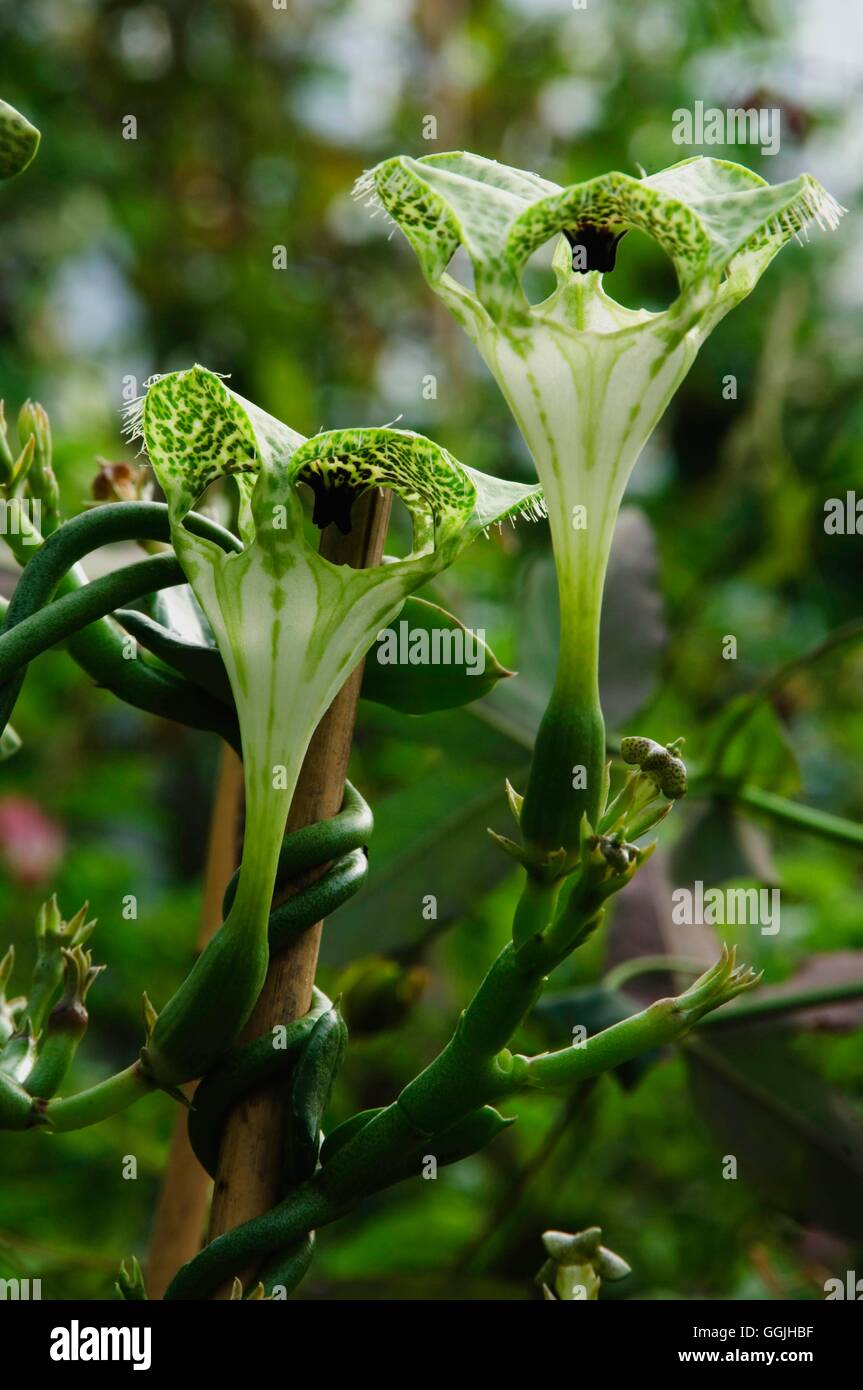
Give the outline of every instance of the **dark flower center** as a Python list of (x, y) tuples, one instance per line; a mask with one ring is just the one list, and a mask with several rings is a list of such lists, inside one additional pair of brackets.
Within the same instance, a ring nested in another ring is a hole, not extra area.
[(301, 479), (311, 487), (314, 497), (313, 524), (322, 530), (333, 523), (344, 536), (351, 532), (351, 515), (353, 504), (367, 484), (356, 486), (352, 476), (337, 471), (327, 475), (326, 479), (318, 472), (308, 469), (301, 474)]
[(583, 274), (589, 271), (607, 272), (614, 269), (617, 245), (626, 231), (616, 232), (607, 226), (599, 226), (584, 222), (574, 229), (563, 229), (563, 233), (571, 246), (573, 254), (573, 270)]

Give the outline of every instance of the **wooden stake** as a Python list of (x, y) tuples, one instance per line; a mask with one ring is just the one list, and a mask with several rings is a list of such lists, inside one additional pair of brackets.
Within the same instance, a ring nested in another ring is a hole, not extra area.
[[(284, 1107), (277, 1088), (269, 1087), (244, 1099), (230, 1115), (222, 1140), (210, 1219), (209, 1240), (269, 1210), (281, 1197), (281, 1168)], [(308, 749), (287, 820), (288, 832), (332, 816), (340, 809), (350, 754), (362, 672), (362, 663), (347, 681), (320, 722)], [(320, 921), (273, 959), (260, 997), (241, 1040), (248, 1041), (304, 1015), (310, 1006), (322, 927)], [(320, 553), (334, 563), (364, 568), (381, 562), (392, 500), (391, 492), (379, 490), (367, 494), (354, 505), (351, 532), (343, 538), (332, 525), (322, 533)], [(317, 875), (313, 874), (279, 894), (280, 902)], [(256, 1271), (248, 1269), (236, 1271), (247, 1288)], [(227, 1285), (214, 1296), (229, 1298)]]
[[(170, 1148), (155, 1215), (147, 1263), (146, 1280), (149, 1299), (161, 1299), (175, 1271), (200, 1250), (211, 1181), (195, 1157), (188, 1140), (186, 1114), (181, 1110), (175, 1117)], [(222, 923), (221, 903), (226, 886), (239, 861), (243, 799), (243, 763), (227, 744), (222, 750), (212, 811), (204, 881), (204, 890), (197, 944), (201, 951)], [(192, 1095), (195, 1087), (188, 1087), (187, 1094)]]

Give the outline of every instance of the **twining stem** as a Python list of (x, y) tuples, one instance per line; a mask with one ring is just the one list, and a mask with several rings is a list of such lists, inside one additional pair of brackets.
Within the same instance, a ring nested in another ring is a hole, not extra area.
[[(156, 1210), (147, 1261), (146, 1282), (149, 1298), (159, 1300), (177, 1268), (199, 1250), (206, 1217), (210, 1180), (195, 1156), (188, 1138), (186, 1113), (181, 1108), (175, 1117), (169, 1153)], [(222, 749), (211, 821), (197, 946), (203, 949), (221, 925), (223, 893), (238, 863), (243, 794), (242, 764), (234, 751), (226, 746)]]
[(60, 1132), (81, 1129), (98, 1123), (124, 1109), (155, 1089), (154, 1083), (145, 1075), (140, 1062), (136, 1061), (131, 1066), (90, 1088), (70, 1097), (51, 1100), (37, 1107), (55, 1132)]
[[(281, 1161), (285, 1103), (271, 1087), (247, 1098), (230, 1116), (223, 1137), (210, 1221), (209, 1240), (267, 1212), (279, 1199), (282, 1184)], [(287, 826), (289, 832), (331, 817), (340, 809), (349, 757), (362, 668), (354, 672), (325, 715), (311, 741), (293, 799)], [(319, 923), (272, 960), (261, 996), (241, 1038), (243, 1043), (303, 1016), (308, 1011), (317, 964), (321, 927)], [(358, 569), (381, 562), (392, 496), (389, 491), (371, 493), (354, 505), (352, 530), (346, 538), (335, 537), (331, 526), (322, 535), (321, 553), (335, 563), (349, 563)], [(253, 1271), (239, 1266), (234, 1271), (247, 1283)], [(221, 1297), (231, 1292), (223, 1287)]]
[(863, 825), (831, 813), (793, 801), (761, 788), (752, 786), (736, 788), (731, 794), (731, 799), (743, 808), (760, 813), (791, 828), (852, 848), (863, 848)]

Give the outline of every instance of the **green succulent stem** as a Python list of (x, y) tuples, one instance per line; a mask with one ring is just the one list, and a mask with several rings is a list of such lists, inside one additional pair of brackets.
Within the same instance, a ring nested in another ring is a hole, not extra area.
[(63, 1132), (81, 1129), (94, 1125), (120, 1112), (155, 1089), (157, 1085), (145, 1072), (140, 1062), (137, 1062), (92, 1087), (66, 1098), (51, 1099), (36, 1106), (42, 1122), (53, 1132)]
[[(159, 503), (127, 502), (98, 507), (65, 523), (46, 542), (23, 516), (19, 536), (10, 538), (23, 571), (7, 611), (0, 646), (9, 637), (11, 667), (17, 641), (24, 658), (43, 649), (41, 635), (68, 632), (69, 652), (92, 679), (139, 709), (220, 733), (236, 749), (239, 735), (232, 711), (194, 685), (143, 660), (127, 660), (126, 637), (112, 620), (97, 613), (114, 591), (120, 596), (128, 584), (129, 602), (140, 578), (171, 581), (174, 561), (165, 556), (163, 567), (142, 572), (137, 565), (116, 574), (90, 585), (79, 563), (92, 551), (104, 545), (129, 540), (170, 540), (168, 508)], [(21, 665), (0, 686), (0, 724), (7, 724), (23, 682), (25, 671)], [(239, 548), (237, 539), (207, 518), (196, 515), (189, 518), (189, 528), (227, 549)], [(30, 622), (23, 637), (15, 640), (13, 628)], [(64, 600), (80, 593), (79, 607)], [(87, 625), (77, 629), (78, 617), (87, 617)], [(64, 607), (53, 613), (52, 598)], [(35, 545), (22, 544), (28, 535)]]

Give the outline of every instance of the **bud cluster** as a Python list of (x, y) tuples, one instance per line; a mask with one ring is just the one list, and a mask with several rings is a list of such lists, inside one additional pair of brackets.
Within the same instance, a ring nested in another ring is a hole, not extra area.
[(541, 1287), (545, 1301), (594, 1301), (598, 1299), (602, 1280), (615, 1281), (625, 1279), (631, 1272), (630, 1267), (622, 1258), (600, 1243), (602, 1232), (598, 1226), (573, 1234), (552, 1230), (545, 1232), (542, 1238), (548, 1258), (536, 1277), (536, 1283)]

